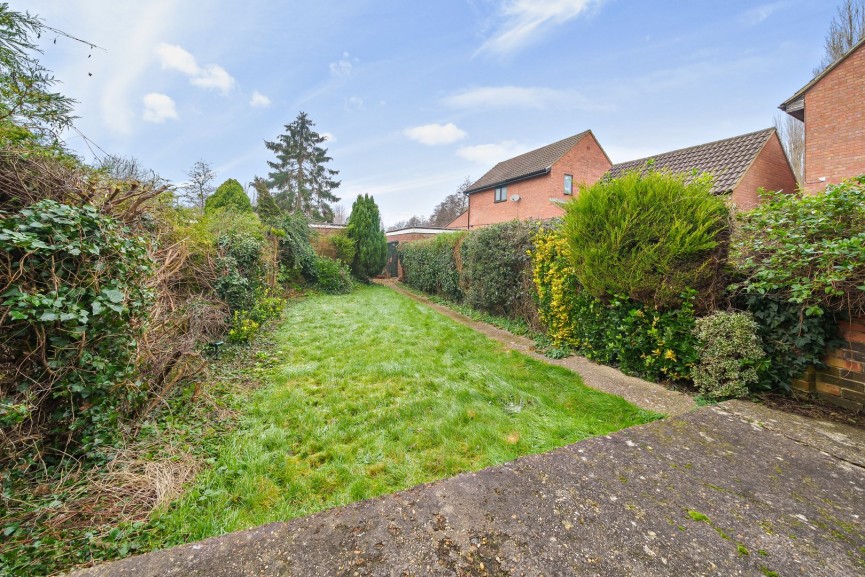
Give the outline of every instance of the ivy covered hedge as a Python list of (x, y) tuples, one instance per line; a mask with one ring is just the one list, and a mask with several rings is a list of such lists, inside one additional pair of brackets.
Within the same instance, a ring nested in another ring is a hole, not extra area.
[(110, 431), (119, 418), (143, 402), (145, 390), (134, 378), (134, 360), (154, 295), (147, 282), (153, 271), (145, 240), (112, 218), (101, 214), (92, 206), (74, 207), (46, 199), (13, 214), (0, 213), (0, 267), (4, 279), (9, 279), (0, 298), (0, 329), (5, 334), (0, 342), (1, 355), (17, 361), (17, 391), (6, 391), (0, 401), (0, 425), (7, 427), (27, 422), (45, 425), (50, 444), (61, 446), (75, 439), (85, 452), (110, 442)]

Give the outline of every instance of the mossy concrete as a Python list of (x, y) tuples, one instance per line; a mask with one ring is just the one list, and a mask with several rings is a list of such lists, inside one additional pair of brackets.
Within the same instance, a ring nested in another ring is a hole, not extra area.
[(78, 572), (75, 576), (176, 576), (437, 575), (726, 576), (800, 575), (841, 577), (865, 574), (865, 471), (859, 464), (865, 452), (856, 431), (836, 427), (834, 437), (816, 432), (817, 446), (808, 441), (807, 424), (784, 414), (736, 402), (700, 410), (577, 443), (548, 453), (524, 457), (513, 462), (309, 516), (115, 562)]

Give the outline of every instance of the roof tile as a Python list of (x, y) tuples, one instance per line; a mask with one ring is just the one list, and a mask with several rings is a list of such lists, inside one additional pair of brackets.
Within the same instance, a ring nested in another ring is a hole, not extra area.
[(666, 170), (676, 173), (690, 174), (686, 181), (692, 180), (694, 176), (709, 172), (714, 178), (712, 192), (716, 194), (729, 193), (738, 183), (770, 136), (776, 131), (773, 127), (759, 131), (726, 139), (617, 164), (612, 166), (605, 177), (612, 178), (620, 176), (627, 171), (636, 170), (646, 171), (648, 159), (653, 159), (652, 168), (656, 170)]
[(498, 163), (465, 191), (467, 194), (491, 188), (497, 185), (520, 179), (544, 171), (550, 167), (591, 131), (587, 130), (578, 134)]

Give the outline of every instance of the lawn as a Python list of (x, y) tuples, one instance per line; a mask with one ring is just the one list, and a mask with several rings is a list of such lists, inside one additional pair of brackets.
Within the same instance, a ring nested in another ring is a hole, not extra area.
[(617, 397), (586, 388), (576, 374), (506, 350), (499, 344), (385, 287), (371, 286), (343, 296), (314, 296), (291, 304), (278, 336), (273, 365), (265, 385), (251, 396), (240, 427), (228, 437), (215, 462), (170, 509), (157, 513), (154, 524), (159, 545), (186, 542), (279, 520), (284, 520), (511, 460), (521, 455), (540, 452), (657, 418)]

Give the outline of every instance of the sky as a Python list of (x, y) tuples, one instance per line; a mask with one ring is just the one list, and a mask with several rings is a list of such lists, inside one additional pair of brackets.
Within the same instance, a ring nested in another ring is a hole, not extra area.
[(67, 135), (67, 145), (89, 161), (106, 153), (135, 158), (173, 183), (182, 183), (195, 161), (203, 160), (215, 167), (218, 184), (231, 177), (244, 184), (267, 174), (272, 153), (264, 147), (304, 110), (323, 136), (342, 185), (336, 191), (347, 211), (358, 194), (372, 194), (386, 226), (414, 215), (425, 216), (467, 178), (477, 179), (498, 162), (590, 128), (614, 163), (771, 127), (778, 105), (808, 82), (823, 53), (824, 38), (837, 6), (832, 0), (783, 0), (766, 2), (681, 0), (444, 0), (429, 2), (398, 0), (307, 1), (69, 0), (10, 0), (10, 8), (40, 16), (46, 24), (99, 46), (95, 50), (61, 36), (42, 35), (40, 60), (61, 83), (57, 89), (76, 100), (76, 132)]

